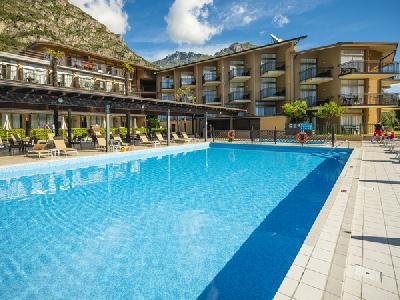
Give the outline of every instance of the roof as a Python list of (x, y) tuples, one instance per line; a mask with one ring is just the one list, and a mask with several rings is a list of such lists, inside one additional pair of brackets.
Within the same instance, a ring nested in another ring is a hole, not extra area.
[(396, 42), (337, 42), (337, 43), (326, 45), (321, 46), (303, 50), (296, 53), (296, 55), (303, 54), (310, 52), (323, 50), (336, 47), (351, 46), (362, 46), (366, 47), (371, 46), (380, 46), (393, 47), (393, 51), (387, 54), (390, 55), (393, 53), (393, 57), (395, 56), (398, 45), (398, 43)]
[(162, 69), (158, 71), (160, 72), (167, 72), (178, 68), (182, 68), (206, 62), (209, 62), (214, 61), (223, 58), (234, 56), (245, 54), (254, 51), (261, 50), (274, 47), (280, 46), (287, 43), (292, 43), (294, 42), (295, 44), (301, 40), (306, 38), (308, 36), (302, 36), (294, 38), (288, 40), (284, 40), (280, 42), (273, 43), (267, 44), (260, 46), (255, 47), (245, 50), (228, 54), (219, 56), (217, 56), (205, 59), (194, 62), (184, 64), (173, 67)]
[[(83, 53), (89, 56), (105, 60), (112, 61), (116, 63), (121, 64), (128, 61), (121, 60), (113, 57), (112, 57), (93, 52), (70, 46), (54, 42), (42, 41), (38, 42), (35, 42), (29, 45), (26, 49), (31, 50), (37, 49), (43, 47), (52, 47), (60, 49), (63, 49), (75, 52)], [(129, 62), (132, 65), (136, 67), (140, 67), (145, 69), (154, 70), (152, 71), (160, 70), (156, 67), (154, 67), (149, 65)], [(140, 57), (139, 55), (135, 54), (136, 56)], [(142, 60), (146, 62), (144, 59)]]

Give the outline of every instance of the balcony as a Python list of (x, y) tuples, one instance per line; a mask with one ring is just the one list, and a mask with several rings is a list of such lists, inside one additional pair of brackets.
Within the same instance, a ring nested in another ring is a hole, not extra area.
[(245, 68), (233, 68), (229, 73), (229, 77), (231, 82), (245, 82), (251, 78), (249, 70)]
[(302, 100), (306, 101), (307, 104), (309, 108), (311, 108), (324, 105), (324, 104), (334, 100), (334, 97), (322, 97), (312, 96), (308, 96), (302, 99)]
[(400, 62), (393, 62), (388, 64), (384, 64), (380, 61), (350, 61), (340, 65), (340, 73), (339, 77), (342, 79), (360, 79), (358, 80), (367, 79), (385, 79), (393, 77), (400, 74)]
[(277, 78), (285, 73), (285, 64), (282, 62), (270, 61), (261, 65), (260, 70), (261, 77)]
[(382, 94), (357, 94), (345, 95), (343, 94), (339, 96), (340, 103), (342, 106), (346, 106), (367, 107), (398, 107), (400, 103), (400, 94), (394, 93), (384, 93)]
[(233, 92), (229, 93), (229, 100), (231, 103), (238, 104), (249, 103), (251, 102), (249, 93), (244, 91), (240, 91), (236, 92)]
[(260, 99), (263, 100), (274, 101), (278, 101), (285, 100), (285, 89), (269, 88), (265, 88), (260, 91)]
[(400, 75), (398, 75), (382, 80), (381, 82), (382, 88), (390, 88), (392, 84), (399, 84), (400, 82)]
[(328, 82), (333, 80), (332, 73), (333, 68), (332, 67), (326, 68), (321, 68), (311, 67), (299, 73), (300, 83), (301, 84), (315, 84), (317, 85), (323, 83)]
[(162, 81), (160, 84), (161, 91), (162, 90), (173, 90), (174, 88), (174, 83), (171, 81)]
[(216, 86), (220, 84), (221, 82), (221, 80), (219, 74), (215, 73), (204, 73), (202, 77), (203, 85), (206, 86)]
[(196, 80), (193, 78), (181, 78), (180, 83), (181, 87), (193, 87), (193, 89), (196, 85)]
[(203, 95), (202, 98), (204, 104), (221, 104), (221, 98), (216, 95)]

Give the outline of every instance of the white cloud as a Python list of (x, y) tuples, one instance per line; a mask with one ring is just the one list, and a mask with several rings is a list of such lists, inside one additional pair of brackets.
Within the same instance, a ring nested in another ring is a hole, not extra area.
[(385, 90), (385, 92), (394, 93), (400, 93), (400, 84), (392, 84), (389, 89)]
[(221, 31), (220, 27), (209, 24), (208, 20), (208, 7), (213, 4), (213, 0), (175, 0), (169, 10), (169, 12), (165, 19), (167, 23), (167, 30), (170, 37), (173, 41), (181, 44), (186, 43), (191, 44), (202, 45), (213, 37), (213, 36)]
[(232, 6), (227, 14), (225, 15), (224, 20), (224, 25), (229, 28), (235, 27), (238, 26), (244, 26), (248, 24), (257, 19), (257, 15), (256, 11), (248, 9), (248, 4), (244, 3), (246, 4), (236, 4)]
[(273, 17), (272, 22), (275, 26), (280, 28), (285, 26), (286, 25), (290, 22), (287, 16), (280, 14), (278, 14)]
[(70, 3), (75, 5), (84, 11), (103, 24), (112, 32), (118, 34), (125, 34), (128, 29), (129, 31), (128, 16), (124, 9), (124, 0), (68, 0)]

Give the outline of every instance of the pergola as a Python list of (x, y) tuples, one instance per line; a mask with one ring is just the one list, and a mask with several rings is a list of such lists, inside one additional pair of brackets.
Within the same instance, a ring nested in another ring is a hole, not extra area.
[(68, 88), (34, 84), (17, 81), (0, 81), (0, 108), (15, 109), (50, 110), (54, 110), (54, 122), (57, 133), (58, 127), (58, 111), (68, 111), (68, 138), (71, 142), (71, 112), (92, 113), (104, 113), (106, 117), (107, 139), (109, 138), (109, 115), (113, 113), (120, 114), (125, 114), (127, 118), (126, 126), (128, 130), (127, 138), (130, 142), (130, 114), (163, 115), (167, 115), (167, 135), (169, 144), (170, 130), (170, 116), (204, 116), (205, 124), (205, 132), (207, 129), (207, 113), (229, 116), (236, 116), (240, 113), (245, 113), (247, 110), (200, 104), (161, 100), (97, 91), (80, 90)]

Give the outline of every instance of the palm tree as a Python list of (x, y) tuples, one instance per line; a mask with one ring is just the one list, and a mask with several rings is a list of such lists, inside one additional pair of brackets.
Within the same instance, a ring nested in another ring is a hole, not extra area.
[(48, 55), (49, 53), (51, 59), (50, 63), (51, 67), (51, 82), (53, 86), (58, 86), (58, 66), (60, 58), (64, 56), (64, 53), (60, 51), (51, 49), (49, 49), (48, 51)]
[(134, 72), (134, 67), (130, 64), (126, 62), (124, 62), (122, 67), (123, 67), (124, 80), (125, 90), (125, 95), (129, 95), (129, 91), (130, 87), (129, 83), (130, 81), (130, 74)]

